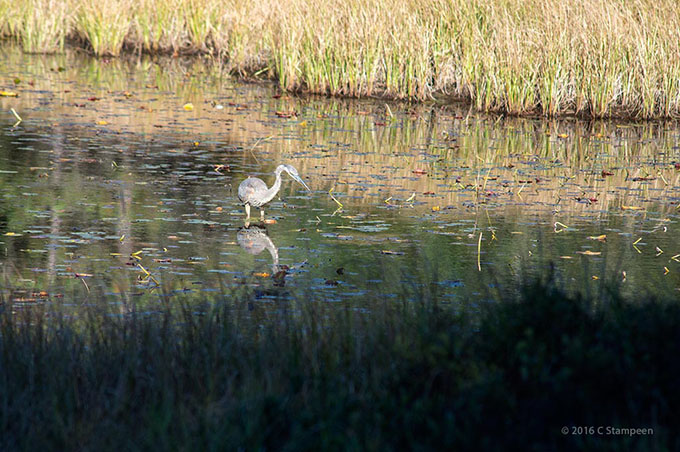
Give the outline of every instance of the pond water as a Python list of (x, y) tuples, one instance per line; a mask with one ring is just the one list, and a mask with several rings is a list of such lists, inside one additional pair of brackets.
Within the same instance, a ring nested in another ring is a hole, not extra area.
[[(143, 302), (178, 294), (246, 294), (263, 302), (295, 295), (328, 302), (353, 303), (362, 308), (377, 299), (416, 299), (436, 293), (440, 300), (472, 307), (498, 290), (513, 289), (526, 275), (541, 275), (554, 268), (559, 280), (576, 290), (599, 290), (616, 283), (626, 292), (678, 296), (680, 284), (680, 130), (675, 123), (622, 123), (507, 119), (473, 114), (464, 106), (416, 105), (281, 95), (275, 85), (242, 83), (222, 74), (211, 61), (149, 58), (95, 59), (76, 53), (53, 56), (29, 56), (6, 44), (0, 54), (0, 90), (19, 97), (0, 97), (0, 247), (3, 299), (13, 299), (16, 309), (36, 303)], [(238, 184), (252, 174), (271, 184), (278, 163), (294, 164), (312, 192), (285, 176), (280, 194), (265, 209), (269, 222), (243, 231), (245, 214), (236, 196)]]

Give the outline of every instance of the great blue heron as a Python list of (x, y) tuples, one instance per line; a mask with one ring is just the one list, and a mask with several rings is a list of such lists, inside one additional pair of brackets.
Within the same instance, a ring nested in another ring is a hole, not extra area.
[(301, 184), (309, 191), (311, 191), (304, 181), (300, 177), (296, 169), (290, 165), (279, 165), (275, 171), (276, 179), (271, 188), (267, 188), (266, 184), (259, 178), (249, 177), (239, 184), (238, 195), (240, 201), (244, 204), (247, 218), (246, 221), (250, 220), (250, 207), (252, 206), (260, 208), (261, 220), (264, 221), (264, 210), (263, 205), (272, 200), (279, 190), (281, 185), (281, 174), (284, 170), (295, 180)]

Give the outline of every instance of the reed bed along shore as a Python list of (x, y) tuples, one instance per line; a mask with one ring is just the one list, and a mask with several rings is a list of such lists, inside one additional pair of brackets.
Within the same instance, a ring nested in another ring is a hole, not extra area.
[(419, 303), (376, 300), (370, 312), (324, 303), (313, 296), (265, 303), (236, 297), (219, 301), (177, 300), (122, 314), (101, 303), (79, 305), (77, 317), (39, 306), (17, 313), (9, 300), (0, 301), (0, 442), (1, 450), (398, 450), (506, 450), (677, 450), (680, 397), (677, 388), (680, 307), (671, 300), (621, 300), (614, 291), (582, 298), (567, 296), (551, 283), (524, 287), (521, 297), (507, 294), (483, 306), (477, 314), (458, 312), (432, 292)]
[(558, 0), (483, 0), (461, 1), (429, 0), (325, 0), (319, 1), (231, 0), (114, 0), (105, 2), (89, 0), (0, 0), (0, 34), (18, 40), (27, 52), (60, 52), (69, 39), (99, 55), (117, 55), (123, 50), (157, 53), (207, 53), (224, 62), (226, 69), (236, 74), (276, 79), (283, 89), (342, 96), (377, 96), (423, 100), (438, 96), (467, 99), (479, 110), (518, 115), (659, 118), (677, 117), (680, 113), (680, 13), (675, 0), (590, 0), (565, 2)]

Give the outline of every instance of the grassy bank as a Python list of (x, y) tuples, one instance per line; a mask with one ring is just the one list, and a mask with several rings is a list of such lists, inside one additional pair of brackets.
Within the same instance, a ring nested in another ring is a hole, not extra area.
[(377, 0), (325, 0), (321, 2), (298, 0), (282, 3), (270, 0), (171, 0), (160, 2), (152, 0), (99, 2), (92, 0), (0, 0), (0, 33), (20, 41), (27, 52), (51, 52), (61, 50), (69, 37), (99, 55), (118, 55), (122, 50), (177, 53), (190, 52), (210, 53), (224, 61), (228, 70), (239, 74), (277, 79), (283, 89), (346, 96), (382, 95), (399, 98), (426, 99), (434, 95), (447, 95), (471, 101), (480, 110), (513, 114), (574, 115), (599, 118), (612, 116), (645, 118), (676, 117), (680, 110), (680, 13), (674, 0), (588, 0), (581, 2), (505, 0), (444, 1), (440, 0)]
[[(619, 450), (674, 450), (680, 445), (675, 427), (680, 420), (680, 399), (676, 385), (680, 368), (676, 357), (680, 344), (680, 307), (674, 303), (649, 300), (623, 301), (614, 296), (598, 301), (571, 298), (545, 284), (526, 288), (519, 300), (512, 297), (484, 308), (481, 315), (458, 314), (432, 300), (418, 305), (378, 304), (369, 314), (305, 300), (297, 310), (281, 301), (274, 310), (248, 302), (224, 305), (188, 305), (175, 313), (162, 309), (155, 315), (102, 316), (102, 312), (91, 311), (77, 320), (54, 316), (48, 320), (37, 311), (23, 315), (10, 315), (11, 306), (2, 305), (0, 336), (0, 448), (36, 450), (205, 450), (264, 449), (307, 450), (350, 449), (499, 449), (551, 450), (577, 446), (606, 447)], [(561, 427), (653, 428), (653, 435), (563, 435)]]

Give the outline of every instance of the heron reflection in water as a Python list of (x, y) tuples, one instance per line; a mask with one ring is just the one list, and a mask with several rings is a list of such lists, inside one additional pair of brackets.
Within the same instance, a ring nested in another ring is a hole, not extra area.
[(281, 173), (285, 171), (296, 181), (303, 185), (309, 191), (311, 191), (304, 181), (300, 177), (296, 169), (290, 165), (279, 165), (274, 172), (276, 177), (275, 181), (271, 188), (267, 188), (265, 182), (258, 178), (254, 177), (249, 177), (240, 184), (238, 190), (238, 197), (245, 207), (246, 215), (246, 225), (249, 225), (251, 206), (260, 208), (261, 221), (264, 221), (264, 210), (263, 206), (272, 200), (281, 188)]
[(272, 267), (272, 274), (275, 275), (280, 271), (279, 262), (278, 249), (267, 234), (267, 229), (264, 227), (256, 225), (251, 225), (253, 226), (240, 228), (237, 234), (237, 242), (241, 248), (250, 254), (257, 255), (266, 249), (271, 254), (273, 262)]

